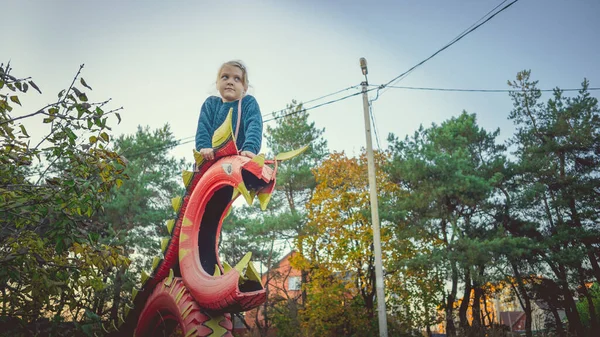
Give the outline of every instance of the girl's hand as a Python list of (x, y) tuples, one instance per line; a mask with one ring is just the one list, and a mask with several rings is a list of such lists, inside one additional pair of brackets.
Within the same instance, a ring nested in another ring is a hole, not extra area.
[(214, 154), (214, 150), (211, 148), (204, 148), (199, 151), (199, 152), (205, 160), (214, 160), (215, 156)]
[(256, 156), (255, 154), (249, 151), (243, 151), (239, 153), (241, 154), (239, 155), (244, 156), (250, 158), (252, 158)]

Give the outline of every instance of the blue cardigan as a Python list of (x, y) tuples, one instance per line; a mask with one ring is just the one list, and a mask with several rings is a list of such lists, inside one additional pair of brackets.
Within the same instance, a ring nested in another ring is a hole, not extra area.
[[(216, 96), (211, 96), (203, 103), (200, 113), (195, 140), (195, 146), (198, 151), (203, 148), (212, 148), (212, 137), (216, 129), (225, 121), (229, 109), (233, 107), (232, 123), (232, 127), (234, 134), (238, 116), (238, 101), (230, 102), (223, 102), (221, 98)], [(236, 142), (238, 150), (243, 151), (249, 151), (257, 155), (261, 149), (263, 124), (259, 106), (256, 100), (253, 96), (247, 95), (242, 98), (242, 110), (241, 121)]]

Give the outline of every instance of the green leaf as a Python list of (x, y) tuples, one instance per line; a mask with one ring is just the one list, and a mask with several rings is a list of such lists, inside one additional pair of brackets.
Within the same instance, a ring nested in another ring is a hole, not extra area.
[(83, 78), (81, 78), (80, 81), (81, 84), (85, 87), (91, 90), (93, 89), (87, 84)]
[(82, 94), (78, 95), (79, 100), (83, 102), (87, 102), (88, 100), (88, 99), (85, 93), (80, 93)]
[(5, 83), (4, 81), (0, 80), (0, 89), (2, 89)]
[(15, 103), (21, 105), (20, 100), (19, 102), (18, 96), (14, 95), (12, 96), (10, 96), (10, 100)]
[(52, 115), (56, 115), (54, 114), (58, 113), (59, 109), (57, 108), (50, 108), (48, 111), (49, 114)]
[(26, 131), (25, 127), (23, 125), (19, 125), (22, 133), (24, 135), (27, 137), (29, 137), (29, 136)]
[(98, 138), (95, 136), (90, 136), (89, 139), (90, 143), (93, 144), (97, 142)]
[(100, 135), (100, 136), (105, 142), (109, 142), (109, 137), (107, 133), (106, 132), (102, 132)]
[(62, 90), (58, 93), (58, 97), (61, 98), (62, 98), (63, 94), (64, 96), (65, 90), (64, 88), (63, 90)]
[(15, 85), (16, 88), (22, 91), (22, 83), (20, 82), (16, 82)]
[(115, 113), (116, 116), (118, 120), (119, 125), (121, 121), (121, 117), (119, 113)]
[(87, 119), (87, 123), (88, 129), (91, 129), (93, 126), (93, 121), (91, 119)]
[(27, 82), (37, 91), (41, 94), (42, 93), (40, 89), (39, 90), (38, 86), (32, 81)]

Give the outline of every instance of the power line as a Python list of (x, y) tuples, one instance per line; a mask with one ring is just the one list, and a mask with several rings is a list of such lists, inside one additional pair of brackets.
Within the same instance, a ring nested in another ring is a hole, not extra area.
[[(305, 108), (301, 109), (303, 110), (295, 111), (291, 112), (284, 115), (282, 115), (263, 120), (263, 124), (277, 119), (282, 118), (293, 115), (299, 113), (311, 110), (327, 105), (341, 101), (349, 98), (355, 96), (359, 95), (363, 92), (358, 92), (348, 95), (344, 96), (340, 98), (322, 103), (311, 107)], [(372, 91), (377, 89), (379, 88), (374, 88), (367, 90), (368, 91)], [(273, 114), (274, 114), (278, 112), (274, 112)]]
[(372, 107), (372, 101), (369, 101), (369, 112), (374, 129), (375, 133), (375, 136), (377, 144), (378, 149), (381, 150), (379, 138), (378, 133), (377, 125), (375, 121), (374, 115)]
[(506, 2), (506, 0), (497, 6), (476, 22), (480, 23), (472, 25), (470, 28), (468, 28), (444, 46), (428, 57), (415, 65), (406, 71), (397, 76), (385, 84), (379, 87), (377, 98), (386, 91), (379, 92), (379, 91), (397, 82), (405, 77), (414, 70), (428, 61), (463, 38), (477, 29), (489, 21), (497, 15), (505, 10), (520, 0), (515, 0), (511, 2), (494, 13), (481, 22), (481, 20), (487, 16), (497, 8)]
[[(524, 90), (520, 89), (518, 90), (504, 89), (472, 89), (450, 88), (421, 87), (403, 86), (395, 86), (391, 85), (386, 88), (397, 89), (415, 90), (424, 91), (434, 91), (457, 92), (467, 92), (490, 93), (501, 93), (520, 92)], [(563, 89), (557, 88), (561, 91), (566, 92), (580, 91), (582, 89), (571, 88)], [(531, 91), (536, 90), (542, 92), (552, 92), (557, 89), (532, 89), (524, 91)], [(585, 89), (588, 91), (593, 91), (600, 90), (600, 87), (593, 87)]]
[[(329, 94), (324, 95), (317, 98), (302, 102), (300, 103), (305, 104), (317, 101), (322, 99), (328, 97), (335, 95), (348, 90), (359, 87), (359, 85), (354, 85), (349, 87), (348, 87)], [(289, 109), (287, 107), (282, 109), (273, 111), (270, 114), (274, 116), (275, 114), (283, 112)]]
[[(131, 158), (135, 157), (155, 151), (160, 150), (165, 150), (173, 148), (190, 143), (195, 142), (195, 136), (189, 136), (177, 140), (172, 144), (157, 148), (152, 148), (127, 155), (127, 157)], [(263, 121), (263, 125), (264, 124), (270, 121), (289, 116), (299, 113), (315, 109), (320, 107), (338, 102), (360, 94), (362, 92), (357, 92), (337, 99), (328, 101), (314, 106), (302, 109), (298, 111), (293, 111), (287, 114), (274, 117)], [(313, 102), (348, 90), (354, 88), (359, 87), (356, 85), (335, 92), (330, 94), (325, 95), (318, 98), (313, 99), (306, 102)], [(284, 109), (272, 112), (273, 115), (279, 112), (284, 111), (288, 109)], [(378, 88), (374, 88), (367, 90), (370, 91), (375, 90)]]
[[(504, 0), (485, 15), (464, 31), (444, 46), (427, 58), (423, 60), (403, 73), (381, 86), (367, 90), (367, 91), (377, 90), (377, 97), (373, 100), (371, 102), (375, 101), (380, 95), (379, 91), (388, 87), (407, 76), (411, 72), (460, 40), (477, 29), (497, 15), (511, 6), (519, 0), (515, 0), (502, 8), (490, 16), (482, 22), (480, 21), (508, 0)], [(273, 117), (268, 119), (263, 120), (263, 124), (281, 118), (293, 115), (301, 112), (305, 112), (311, 110), (347, 99), (354, 96), (361, 94), (361, 92), (357, 92), (334, 100), (329, 101), (307, 108), (298, 111), (294, 111), (280, 116), (275, 116), (276, 113), (286, 112), (287, 108), (272, 112)], [(317, 101), (356, 87), (356, 85), (310, 100), (305, 102), (306, 103)], [(167, 149), (192, 142), (192, 140), (185, 142), (181, 142), (181, 140), (177, 140), (177, 143), (164, 148)], [(371, 119), (373, 119), (372, 110), (371, 111)], [(152, 151), (154, 149), (151, 149), (145, 153)], [(481, 22), (478, 25), (477, 22)]]

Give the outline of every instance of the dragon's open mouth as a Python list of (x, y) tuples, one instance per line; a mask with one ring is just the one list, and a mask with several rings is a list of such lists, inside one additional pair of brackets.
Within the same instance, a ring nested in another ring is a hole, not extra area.
[[(198, 234), (198, 254), (202, 268), (210, 275), (219, 275), (227, 271), (232, 268), (226, 263), (221, 264), (218, 257), (218, 242), (223, 219), (226, 217), (225, 213), (228, 212), (234, 200), (241, 194), (232, 185), (226, 185), (215, 191), (207, 203), (200, 224)], [(241, 169), (243, 184), (247, 188), (247, 192), (251, 197), (250, 201), (260, 190), (269, 184), (256, 176), (246, 169)], [(251, 292), (263, 289), (258, 275), (250, 275), (254, 277), (246, 277), (253, 271), (249, 270), (240, 280), (239, 287), (240, 292)], [(239, 266), (240, 272), (247, 268), (254, 269), (246, 265), (253, 263), (243, 258), (235, 269)]]

